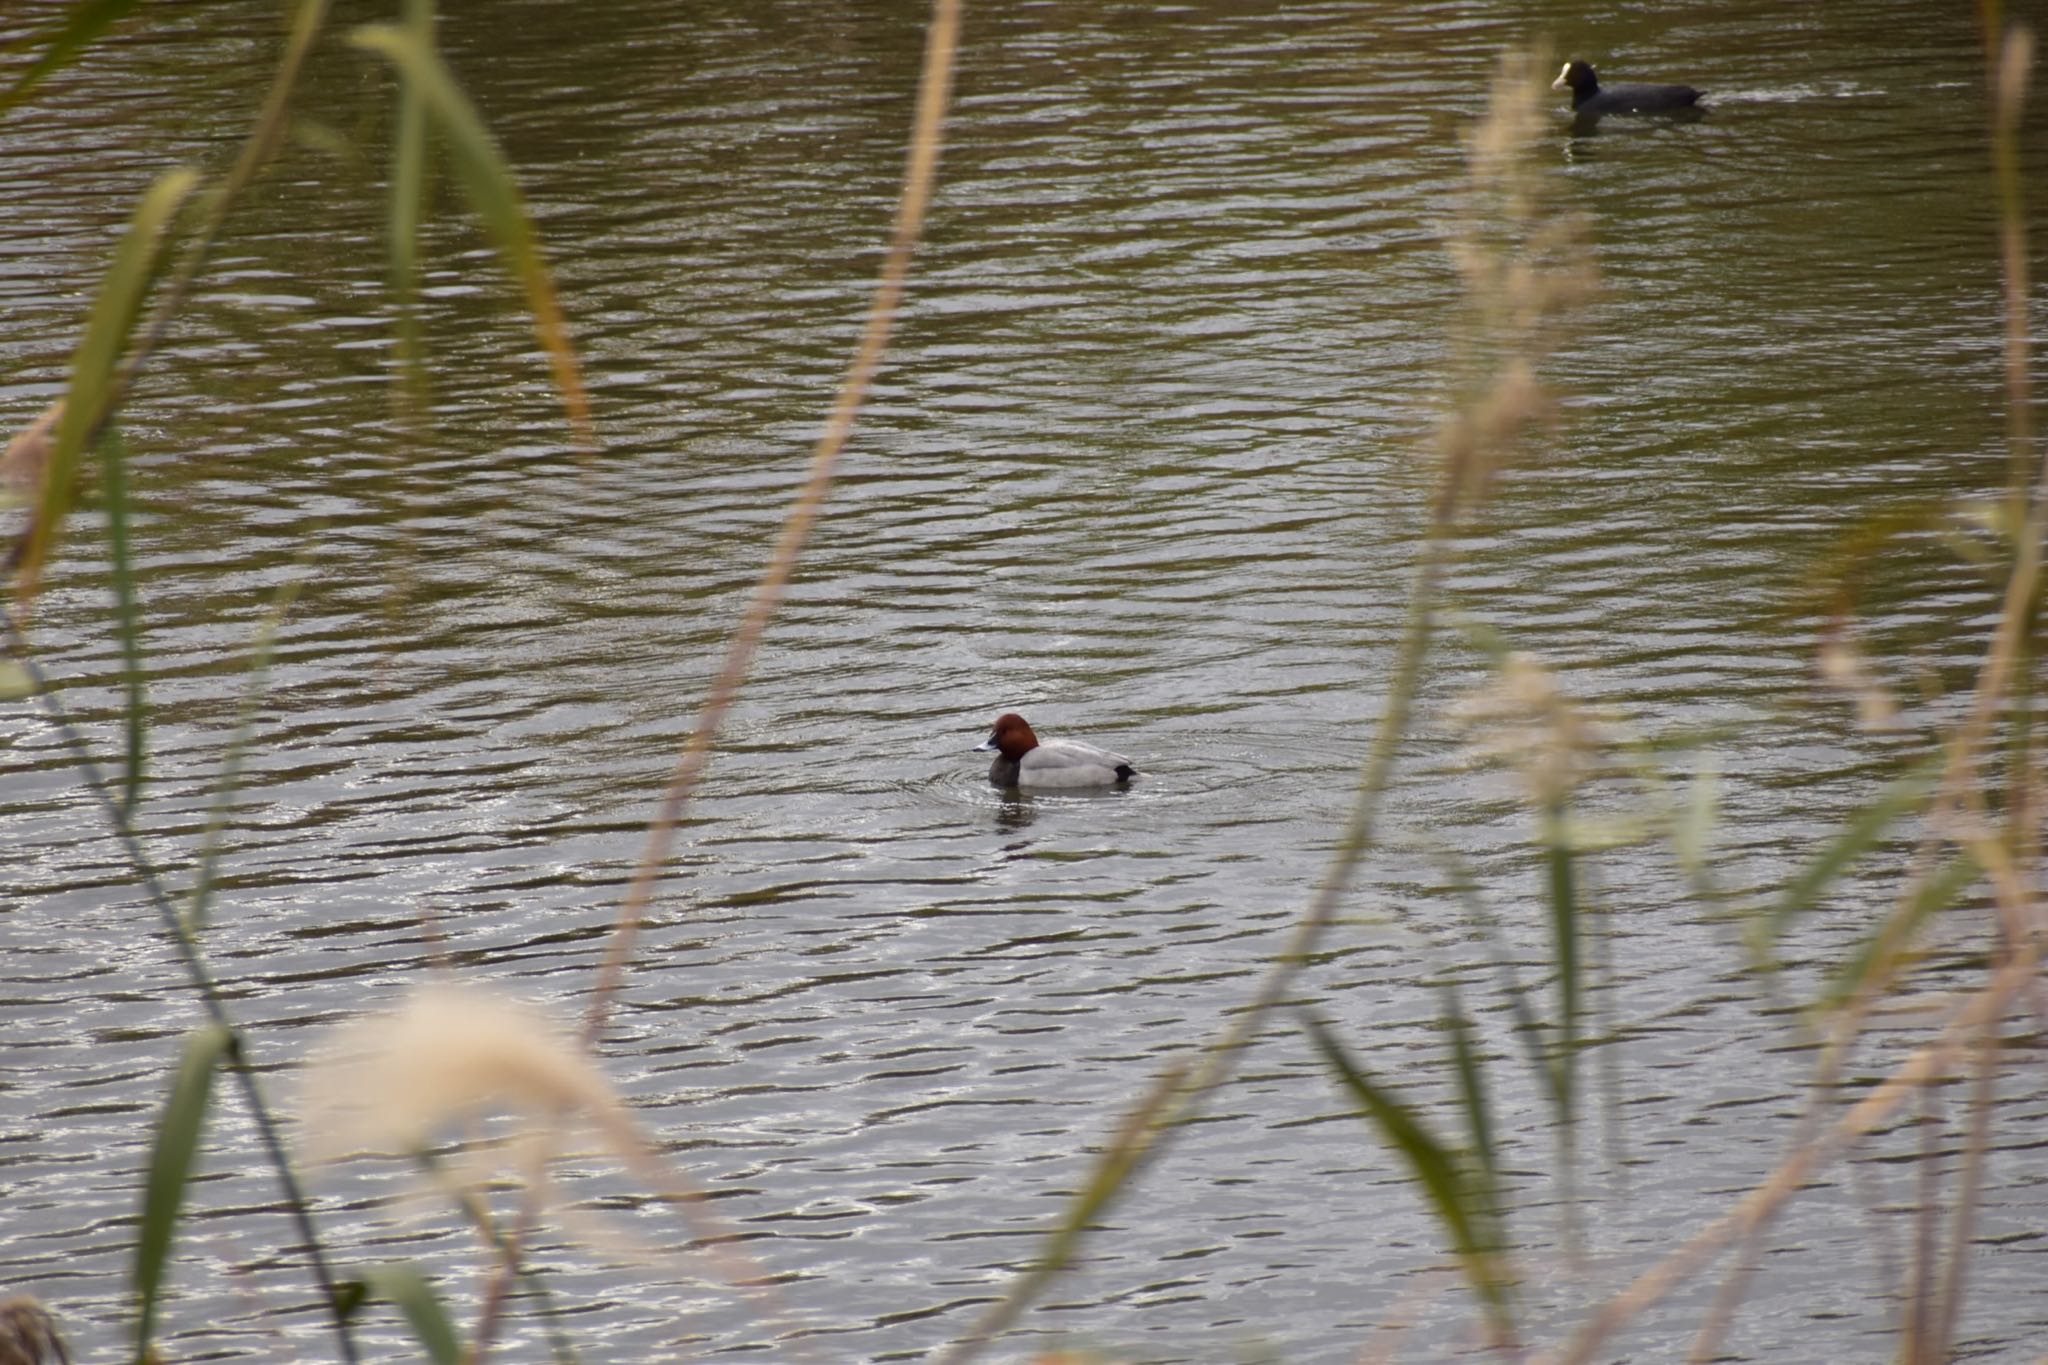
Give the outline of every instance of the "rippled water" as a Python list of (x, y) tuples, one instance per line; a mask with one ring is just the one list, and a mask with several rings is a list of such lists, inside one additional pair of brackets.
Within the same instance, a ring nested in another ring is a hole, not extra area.
[[(1444, 240), (1460, 208), (1461, 142), (1499, 50), (1533, 37), (1516, 6), (1305, 5), (1261, 13), (1207, 4), (995, 7), (970, 14), (941, 189), (899, 337), (828, 510), (694, 808), (600, 1059), (782, 1288), (784, 1324), (761, 1320), (704, 1260), (549, 1240), (539, 1255), (592, 1356), (771, 1358), (915, 1359), (960, 1333), (1006, 1281), (1146, 1081), (1238, 1006), (1325, 865), (1387, 684), (1460, 303)], [(205, 291), (131, 409), (154, 727), (144, 842), (180, 885), (190, 872), (258, 633), (280, 588), (297, 585), (250, 745), (207, 945), (267, 1066), (288, 1067), (325, 1023), (396, 998), (437, 964), (570, 1013), (581, 1005), (673, 757), (794, 487), (858, 322), (889, 220), (921, 35), (918, 6), (564, 6), (507, 0), (445, 20), (450, 55), (522, 173), (588, 363), (605, 453), (579, 462), (507, 286), (449, 186), (428, 254), (435, 429), (417, 441), (392, 416), (380, 234), (381, 80), (338, 42), (319, 55), (303, 116), (368, 151), (306, 136), (236, 221)], [(1732, 884), (1776, 886), (1895, 769), (1898, 751), (1813, 692), (1814, 574), (1843, 535), (1874, 517), (2004, 480), (1996, 278), (1977, 39), (1965, 13), (1861, 0), (1811, 9), (1549, 7), (1550, 38), (1620, 78), (1685, 79), (1710, 91), (1704, 122), (1549, 129), (1541, 153), (1591, 227), (1608, 288), (1551, 366), (1567, 405), (1552, 451), (1518, 470), (1462, 546), (1453, 597), (1645, 736), (1712, 733)], [(1463, 979), (1495, 1047), (1533, 1335), (1543, 1341), (1771, 1169), (1813, 1059), (1654, 844), (1599, 860), (1611, 936), (1621, 1145), (1583, 1135), (1585, 1265), (1567, 1268), (1547, 1111), (1529, 1089), (1439, 844), (1477, 874), (1530, 973), (1544, 956), (1529, 823), (1506, 785), (1464, 766), (1439, 706), (1482, 672), (1452, 639), (1347, 923), (1298, 987), (1375, 1068), (1445, 1098), (1435, 983)], [(1417, 1359), (1469, 1344), (1469, 1317), (1416, 1196), (1283, 1020), (1200, 1124), (1121, 1206), (1018, 1338), (1158, 1360), (1352, 1360), (1378, 1324), (1418, 1317)], [(35, 1290), (94, 1355), (122, 1332), (135, 1174), (179, 1039), (200, 1019), (121, 852), (45, 720), (18, 705), (0, 722), (7, 1022), (0, 1288)], [(143, 185), (168, 163), (228, 156), (276, 52), (269, 4), (148, 15), (0, 125), (0, 401), (16, 426), (54, 395), (107, 245)], [(1782, 1218), (1728, 1348), (1744, 1359), (1870, 1358), (1888, 1350), (1920, 1136), (1905, 1122)], [(269, 1354), (319, 1326), (240, 1114), (220, 1115), (167, 1319), (178, 1356)], [(2006, 1080), (1962, 1339), (1978, 1358), (2027, 1358), (2044, 1332), (2043, 1191), (2029, 1135), (2048, 1099), (2026, 1055)], [(1868, 583), (1876, 652), (1960, 687), (1995, 609), (1981, 578), (1928, 536), (1888, 554)], [(119, 667), (105, 575), (83, 548), (58, 564), (33, 625), (42, 660), (103, 750), (118, 744)], [(1002, 798), (969, 748), (1005, 708), (1136, 755), (1144, 780), (1111, 797)], [(341, 1260), (480, 1261), (451, 1222), (398, 1219), (402, 1174), (365, 1168), (321, 1183)], [(1789, 944), (1800, 990), (1889, 902), (1877, 878)], [(595, 1163), (568, 1182), (588, 1206), (664, 1248), (689, 1234)], [(1713, 1289), (1689, 1285), (1628, 1340), (1655, 1359), (1678, 1357)], [(1969, 984), (1967, 956), (1950, 955), (1924, 984)], [(540, 1330), (517, 1316), (509, 1350), (538, 1359)], [(1913, 1038), (1880, 1037), (1870, 1074)]]

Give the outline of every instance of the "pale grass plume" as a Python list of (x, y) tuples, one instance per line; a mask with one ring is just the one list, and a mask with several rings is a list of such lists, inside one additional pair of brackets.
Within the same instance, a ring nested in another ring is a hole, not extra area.
[(615, 1159), (647, 1192), (678, 1209), (726, 1282), (755, 1295), (768, 1316), (778, 1313), (760, 1267), (731, 1243), (734, 1234), (705, 1208), (702, 1192), (658, 1152), (574, 1035), (535, 1008), (478, 987), (438, 983), (417, 988), (397, 1007), (341, 1025), (308, 1065), (301, 1080), (301, 1108), (308, 1157), (328, 1163), (371, 1153), (426, 1159), (431, 1182), (413, 1203), (434, 1195), (483, 1217), (493, 1189), (523, 1188), (518, 1242), (544, 1208), (582, 1239), (638, 1260), (657, 1255), (621, 1227), (574, 1215), (550, 1174), (557, 1159), (594, 1148)]
[(1605, 766), (1612, 744), (1599, 720), (1565, 693), (1553, 672), (1536, 657), (1516, 650), (1504, 657), (1490, 679), (1454, 702), (1449, 714), (1452, 724), (1464, 732), (1469, 749), (1480, 762), (1506, 764), (1521, 776), (1535, 805), (1546, 809), (1556, 807)]
[(1509, 54), (1498, 66), (1487, 111), (1466, 134), (1468, 201), (1445, 246), (1460, 275), (1470, 320), (1461, 367), (1465, 374), (1452, 408), (1438, 427), (1436, 448), (1444, 470), (1442, 515), (1484, 503), (1529, 431), (1553, 423), (1557, 407), (1536, 375), (1539, 363), (1564, 340), (1567, 316), (1599, 290), (1584, 217), (1555, 207), (1551, 172), (1539, 159), (1547, 112), (1543, 54)]
[(306, 1072), (303, 1085), (310, 1155), (328, 1161), (358, 1153), (411, 1154), (423, 1151), (469, 1125), (498, 1115), (553, 1127), (579, 1121), (600, 1133), (621, 1156), (640, 1146), (628, 1116), (610, 1084), (571, 1040), (535, 1009), (474, 987), (439, 984), (416, 989), (397, 1009), (364, 1017), (342, 1026)]
[(1872, 733), (1892, 733), (1905, 729), (1901, 711), (1890, 688), (1877, 675), (1853, 630), (1845, 620), (1836, 620), (1822, 633), (1817, 658), (1818, 677), (1823, 686), (1854, 706), (1859, 728)]

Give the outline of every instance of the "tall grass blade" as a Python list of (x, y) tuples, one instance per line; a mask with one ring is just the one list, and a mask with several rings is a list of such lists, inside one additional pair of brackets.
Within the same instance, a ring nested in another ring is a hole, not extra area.
[(1528, 1004), (1527, 993), (1505, 949), (1498, 921), (1479, 889), (1477, 876), (1456, 852), (1440, 845), (1432, 849), (1451, 879), (1451, 889), (1466, 907), (1468, 916), (1481, 931), (1482, 939), (1499, 981), (1499, 993), (1513, 1015), (1514, 1033), (1526, 1052), (1531, 1073), (1555, 1109), (1562, 1115), (1562, 1098), (1556, 1088), (1556, 1078), (1548, 1060), (1546, 1031)]
[(365, 1267), (360, 1279), (340, 1285), (346, 1314), (353, 1315), (365, 1301), (383, 1301), (397, 1307), (407, 1320), (427, 1357), (437, 1365), (457, 1365), (463, 1354), (454, 1325), (426, 1276), (412, 1264), (397, 1263)]
[(1935, 788), (1946, 755), (1936, 754), (1921, 762), (1885, 788), (1876, 799), (1856, 814), (1799, 875), (1789, 882), (1775, 904), (1764, 910), (1748, 929), (1749, 946), (1759, 969), (1772, 969), (1776, 944), (1793, 920), (1817, 903), (1847, 868), (1882, 841), (1898, 821), (1922, 805)]
[[(398, 113), (392, 151), (391, 187), (387, 213), (387, 245), (393, 285), (401, 303), (410, 303), (417, 279), (418, 236), (425, 209), (425, 189), (427, 112), (424, 94), (417, 82), (409, 79), (400, 81)], [(431, 51), (434, 31), (434, 6), (431, 0), (404, 0), (402, 29), (410, 42)]]
[[(111, 789), (82, 734), (32, 657), (11, 612), (0, 604), (0, 632), (80, 772), (91, 795), (105, 810), (128, 860), (156, 910), (192, 986), (217, 1030), (232, 1036), (232, 1019), (223, 995), (130, 820), (113, 799)], [(255, 1125), (263, 1153), (279, 1179), (283, 1202), (300, 1234), (300, 1251), (309, 1264), (323, 1304), (332, 1312), (338, 1348), (345, 1365), (354, 1365), (358, 1356), (314, 1218), (284, 1146), (281, 1128), (265, 1100), (257, 1069), (246, 1061), (239, 1041), (232, 1045), (226, 1060)]]
[(1580, 912), (1572, 837), (1561, 801), (1547, 808), (1541, 820), (1547, 890), (1553, 938), (1553, 956), (1558, 979), (1560, 1017), (1557, 1021), (1556, 1052), (1551, 1061), (1561, 1121), (1570, 1125), (1576, 1109), (1575, 1072), (1580, 1033), (1579, 1023), (1583, 994)]
[(1313, 1042), (1332, 1073), (1378, 1129), (1383, 1140), (1406, 1163), (1452, 1243), (1469, 1282), (1487, 1306), (1497, 1328), (1507, 1330), (1507, 1295), (1495, 1262), (1496, 1241), (1491, 1213), (1469, 1177), (1462, 1157), (1431, 1134), (1413, 1110), (1380, 1087), (1357, 1066), (1325, 1023), (1307, 1014), (1303, 1019)]
[(587, 398), (576, 358), (537, 236), (507, 162), (479, 114), (431, 44), (421, 33), (391, 25), (366, 25), (353, 31), (351, 41), (388, 59), (423, 102), (429, 119), (446, 143), (449, 160), (471, 206), (490, 232), (514, 277), (525, 291), (540, 343), (548, 355), (573, 430), (584, 448), (595, 449)]
[(1484, 1180), (1486, 1201), (1495, 1214), (1503, 1207), (1499, 1198), (1498, 1175), (1490, 1111), (1485, 1090), (1483, 1072), (1472, 1041), (1470, 1022), (1463, 1012), (1454, 988), (1445, 987), (1443, 1019), (1451, 1041), (1454, 1065), (1458, 1076), (1461, 1106), (1465, 1114), (1471, 1153)]
[(108, 542), (117, 611), (117, 631), (122, 649), (124, 682), (124, 757), (121, 805), (132, 818), (140, 794), (146, 751), (146, 700), (138, 600), (132, 563), (126, 449), (117, 427), (110, 425), (99, 445), (102, 487), (108, 522)]
[(5, 92), (0, 92), (0, 115), (22, 101), (40, 83), (66, 66), (109, 27), (135, 8), (140, 0), (81, 0), (51, 35), (43, 52)]
[(154, 1358), (151, 1341), (159, 1298), (169, 1254), (210, 1097), (212, 1076), (229, 1052), (233, 1036), (223, 1027), (207, 1024), (188, 1038), (184, 1058), (159, 1122), (146, 1183), (134, 1273), (138, 1310), (135, 1359), (140, 1362)]
[(35, 595), (42, 567), (57, 543), (61, 525), (75, 498), (78, 469), (86, 446), (104, 422), (116, 390), (116, 370), (161, 257), (163, 233), (200, 179), (194, 170), (180, 168), (164, 173), (142, 199), (107, 271), (81, 343), (74, 355), (71, 379), (34, 522), (23, 548), (16, 591), (24, 603)]
[(1912, 897), (1895, 911), (1841, 968), (1818, 1001), (1819, 1009), (1832, 1012), (1860, 994), (1883, 987), (1926, 920), (1950, 906), (1978, 879), (1984, 869), (1966, 851), (1938, 868), (1921, 882)]
[[(387, 208), (387, 256), (391, 284), (397, 306), (394, 315), (401, 382), (396, 394), (409, 427), (417, 427), (428, 406), (429, 388), (421, 323), (417, 308), (419, 229), (428, 209), (428, 172), (427, 107), (421, 90), (411, 80), (401, 80), (391, 158), (390, 187)], [(434, 0), (404, 0), (402, 28), (417, 44), (431, 49), (434, 37)]]

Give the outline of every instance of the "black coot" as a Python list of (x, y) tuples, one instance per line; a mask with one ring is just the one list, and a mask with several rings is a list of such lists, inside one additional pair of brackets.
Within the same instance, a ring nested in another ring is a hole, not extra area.
[(1611, 114), (1665, 113), (1693, 111), (1701, 92), (1687, 85), (1632, 84), (1602, 87), (1591, 64), (1579, 60), (1566, 63), (1552, 86), (1553, 90), (1570, 89), (1574, 113), (1582, 120)]

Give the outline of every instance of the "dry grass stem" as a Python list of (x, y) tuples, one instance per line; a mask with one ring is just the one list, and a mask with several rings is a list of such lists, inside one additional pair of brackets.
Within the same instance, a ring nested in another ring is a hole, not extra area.
[(1776, 1213), (1821, 1166), (1948, 1072), (1957, 1054), (1998, 1022), (2014, 999), (2032, 983), (2034, 971), (2029, 963), (2006, 965), (1933, 1040), (1922, 1046), (1824, 1133), (1791, 1154), (1768, 1179), (1723, 1215), (1638, 1277), (1625, 1290), (1598, 1307), (1581, 1331), (1558, 1352), (1538, 1357), (1538, 1365), (1584, 1365), (1613, 1333), (1687, 1279), (1731, 1242)]
[(679, 753), (676, 769), (659, 811), (650, 826), (647, 844), (623, 903), (586, 1014), (583, 1036), (586, 1047), (597, 1040), (635, 947), (638, 927), (672, 849), (675, 829), (701, 777), (712, 744), (749, 671), (763, 633), (778, 608), (802, 548), (830, 490), (838, 462), (889, 341), (923, 225), (938, 162), (959, 33), (960, 0), (935, 0), (928, 32), (905, 175), (891, 243), (861, 336), (826, 425), (812, 456), (809, 474), (786, 517), (768, 566), (756, 586), (744, 618), (729, 643), (724, 661), (709, 689), (696, 726)]
[(18, 569), (37, 533), (35, 508), (40, 502), (55, 442), (56, 428), (65, 408), (64, 400), (59, 398), (12, 438), (0, 460), (0, 506), (25, 505), (29, 507), (28, 521), (15, 536), (4, 561), (8, 571)]
[(1562, 691), (1554, 674), (1534, 656), (1518, 651), (1509, 654), (1488, 682), (1454, 702), (1448, 716), (1452, 724), (1466, 732), (1470, 748), (1482, 762), (1504, 762), (1520, 772), (1532, 803), (1542, 809), (1555, 809), (1604, 766), (1611, 746), (1605, 733), (1589, 714)]
[(69, 1365), (70, 1356), (51, 1316), (34, 1298), (27, 1295), (17, 1295), (0, 1300), (0, 1365)]

